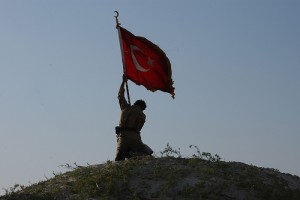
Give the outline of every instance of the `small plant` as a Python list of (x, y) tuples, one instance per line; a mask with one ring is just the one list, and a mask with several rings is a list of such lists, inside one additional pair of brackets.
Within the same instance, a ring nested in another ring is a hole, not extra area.
[(8, 195), (12, 194), (16, 192), (24, 189), (26, 187), (24, 186), (19, 184), (15, 184), (15, 185), (9, 188), (10, 189), (5, 189), (5, 194)]
[(77, 165), (76, 162), (72, 163), (76, 166), (73, 166), (67, 163), (65, 164), (59, 165), (59, 167), (63, 167), (69, 170), (74, 170), (78, 168), (79, 167), (81, 167)]
[(189, 148), (193, 148), (192, 147), (196, 149), (197, 150), (197, 154), (193, 154), (192, 157), (195, 158), (202, 158), (202, 156), (200, 150), (197, 146), (193, 145), (189, 145)]
[(180, 158), (182, 157), (180, 152), (180, 148), (178, 148), (178, 150), (173, 149), (169, 144), (168, 142), (167, 145), (163, 151), (160, 151), (161, 157), (175, 157)]
[(211, 162), (217, 162), (221, 160), (221, 157), (217, 154), (216, 154), (212, 156), (211, 153), (207, 152), (202, 152), (201, 154), (201, 152), (197, 146), (193, 145), (189, 145), (189, 148), (195, 148), (197, 150), (197, 154), (193, 154), (192, 156), (193, 158), (197, 158), (207, 160)]

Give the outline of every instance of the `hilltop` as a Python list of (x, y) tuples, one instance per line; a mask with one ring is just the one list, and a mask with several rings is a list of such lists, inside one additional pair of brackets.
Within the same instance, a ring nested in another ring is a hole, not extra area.
[(211, 156), (209, 153), (203, 154), (189, 158), (175, 157), (167, 153), (164, 157), (156, 158), (148, 157), (140, 159), (134, 159), (118, 162), (108, 161), (102, 164), (86, 166), (76, 166), (70, 171), (61, 174), (57, 174), (51, 179), (31, 185), (27, 187), (16, 185), (15, 189), (0, 198), (0, 200), (46, 200), (50, 199), (63, 200), (87, 199), (91, 200), (106, 199), (211, 199), (240, 199), (287, 200), (300, 199), (300, 177), (282, 173), (277, 170), (268, 168), (262, 168), (238, 162), (227, 162), (221, 161), (217, 155)]

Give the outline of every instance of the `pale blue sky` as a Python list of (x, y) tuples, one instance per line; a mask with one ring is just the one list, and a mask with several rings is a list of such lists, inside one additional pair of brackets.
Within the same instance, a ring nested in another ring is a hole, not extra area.
[(76, 162), (81, 165), (102, 163), (115, 158), (115, 138), (114, 127), (118, 124), (120, 112), (117, 99), (117, 92), (121, 82), (122, 64), (117, 33), (115, 26), (114, 10), (118, 10), (120, 14), (119, 19), (122, 26), (136, 35), (143, 36), (160, 46), (167, 53), (172, 65), (176, 99), (172, 100), (169, 94), (160, 92), (151, 93), (141, 86), (129, 83), (132, 102), (141, 98), (147, 102), (147, 121), (142, 132), (142, 139), (159, 155), (168, 142), (175, 148), (180, 148), (183, 155), (190, 155), (196, 152), (187, 148), (191, 144), (198, 146), (200, 150), (220, 155), (225, 161), (238, 161), (258, 166), (278, 169), (282, 172), (300, 176), (300, 81), (300, 2), (295, 0), (262, 0), (240, 1), (236, 0), (192, 1), (167, 0), (163, 1), (145, 1), (47, 0), (0, 0), (0, 191), (0, 195), (4, 193), (3, 188), (8, 188), (16, 183), (28, 185), (51, 177), (53, 172), (65, 171), (59, 165)]

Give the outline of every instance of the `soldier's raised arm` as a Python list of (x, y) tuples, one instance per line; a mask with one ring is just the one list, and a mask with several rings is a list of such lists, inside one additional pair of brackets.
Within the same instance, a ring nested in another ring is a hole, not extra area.
[(120, 104), (120, 108), (123, 109), (128, 106), (129, 106), (128, 102), (126, 100), (124, 95), (125, 91), (124, 86), (126, 81), (126, 77), (124, 76), (123, 76), (123, 80), (120, 87), (118, 94), (119, 104)]

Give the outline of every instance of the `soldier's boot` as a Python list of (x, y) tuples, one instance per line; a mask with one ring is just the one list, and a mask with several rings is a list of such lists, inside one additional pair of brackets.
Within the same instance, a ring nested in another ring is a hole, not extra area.
[(125, 160), (125, 152), (123, 151), (118, 151), (117, 155), (116, 156), (115, 161), (120, 161)]

